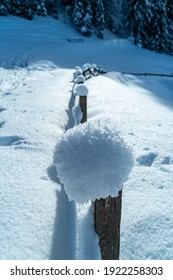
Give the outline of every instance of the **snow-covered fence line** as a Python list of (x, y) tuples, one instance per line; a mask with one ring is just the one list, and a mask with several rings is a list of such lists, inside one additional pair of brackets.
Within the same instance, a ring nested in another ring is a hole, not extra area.
[(53, 162), (56, 168), (58, 176), (69, 199), (81, 204), (86, 203), (90, 200), (92, 203), (94, 211), (93, 220), (93, 226), (99, 238), (99, 242), (102, 259), (119, 259), (120, 243), (120, 232), (121, 212), (122, 192), (123, 184), (127, 179), (133, 165), (133, 158), (131, 149), (120, 135), (115, 126), (109, 119), (103, 119), (96, 121), (87, 120), (87, 101), (88, 89), (85, 84), (86, 79), (90, 73), (76, 66), (74, 76), (73, 94), (76, 103), (78, 97), (79, 103), (72, 108), (72, 112), (75, 119), (75, 124), (73, 128), (69, 129), (60, 137), (55, 149), (54, 158)]
[(84, 123), (86, 120), (87, 122), (87, 100), (88, 90), (86, 86), (84, 84), (87, 79), (97, 76), (100, 74), (102, 74), (106, 73), (102, 66), (98, 66), (95, 64), (85, 63), (87, 64), (83, 64), (82, 67), (78, 66), (75, 67), (75, 70), (73, 74), (73, 81), (74, 83), (72, 88), (72, 92), (74, 96), (78, 96), (79, 98), (79, 105), (73, 107), (72, 112), (75, 120), (75, 124)]
[(83, 123), (88, 120), (87, 119), (87, 100), (88, 90), (86, 86), (84, 84), (87, 79), (106, 73), (106, 72), (101, 65), (97, 66), (98, 65), (94, 64), (87, 63), (82, 65), (82, 67), (78, 66), (75, 67), (75, 70), (73, 74), (73, 81), (72, 94), (79, 97), (79, 105), (73, 107), (72, 110), (73, 115), (75, 122), (75, 124)]
[[(76, 150), (78, 150), (77, 154), (79, 162), (75, 164), (76, 166), (80, 165), (80, 177), (76, 180), (80, 180), (81, 183), (74, 181), (77, 179), (73, 179), (74, 185), (73, 191), (69, 190), (71, 197), (81, 201), (81, 196), (76, 186), (84, 187), (82, 202), (88, 199), (93, 200), (94, 212), (94, 228), (99, 237), (99, 242), (102, 259), (119, 259), (120, 243), (120, 227), (121, 219), (122, 189), (123, 183), (127, 178), (125, 173), (129, 174), (132, 164), (131, 151), (128, 155), (129, 151), (124, 143), (123, 139), (118, 140), (118, 134), (114, 128), (111, 128), (104, 123), (104, 121), (100, 127), (101, 122), (95, 124), (87, 123), (87, 101), (88, 89), (84, 84), (86, 80), (99, 74), (106, 73), (100, 65), (99, 69), (95, 64), (86, 64), (81, 67), (77, 66), (74, 73), (74, 85), (72, 91), (75, 97), (79, 97), (79, 104), (73, 107), (73, 114), (76, 124), (86, 124), (77, 126), (78, 134), (75, 143), (77, 142)], [(110, 143), (111, 136), (113, 132), (117, 135), (111, 139), (115, 139)], [(115, 150), (113, 149), (114, 143), (115, 140)], [(119, 178), (122, 174), (123, 180)], [(68, 186), (68, 182), (66, 182), (66, 186)]]
[(82, 75), (84, 76), (86, 80), (93, 77), (98, 76), (98, 75), (107, 73), (107, 71), (105, 71), (101, 65), (97, 66), (96, 64), (85, 63), (87, 64), (83, 64), (82, 67), (76, 66), (75, 71), (73, 76), (74, 80), (74, 84), (76, 81), (77, 76)]
[[(109, 70), (102, 69), (104, 68), (100, 65), (98, 66), (95, 64), (91, 64), (87, 63), (83, 65), (82, 68), (78, 66), (75, 68), (74, 77), (74, 82), (75, 84), (75, 79), (79, 74), (79, 73), (83, 75), (84, 76), (86, 80), (93, 77), (103, 74), (104, 74), (115, 71), (117, 71), (113, 69)], [(151, 76), (164, 77), (168, 77), (173, 78), (173, 73), (169, 74), (161, 73), (152, 73), (144, 72), (140, 73), (136, 72), (121, 72), (121, 74), (126, 75), (143, 76)]]
[(92, 65), (88, 63), (86, 64), (84, 64), (82, 68), (82, 72), (86, 79), (88, 79), (92, 77), (98, 76), (98, 75), (106, 73), (106, 72), (101, 65), (97, 66), (96, 64), (92, 64)]

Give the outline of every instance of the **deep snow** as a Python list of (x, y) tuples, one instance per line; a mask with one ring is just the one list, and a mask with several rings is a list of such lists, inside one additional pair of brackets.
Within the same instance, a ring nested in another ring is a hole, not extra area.
[(117, 129), (121, 138), (131, 147), (134, 155), (134, 167), (123, 189), (123, 199), (121, 233), (121, 259), (173, 259), (173, 216), (172, 212), (173, 198), (173, 154), (172, 150), (173, 142), (172, 134), (173, 128), (172, 120), (173, 114), (173, 78), (124, 75), (120, 72), (132, 72), (173, 73), (173, 57), (155, 53), (135, 47), (127, 40), (107, 36), (105, 40), (101, 40), (94, 38), (84, 38), (63, 23), (49, 18), (35, 18), (34, 22), (9, 16), (0, 18), (0, 33), (1, 37), (0, 46), (0, 211), (1, 215), (0, 228), (0, 259), (100, 259), (97, 237), (93, 230), (93, 211), (91, 203), (85, 204), (76, 204), (69, 200), (59, 179), (53, 162), (56, 145), (67, 130), (75, 125), (71, 108), (77, 105), (71, 92), (73, 85), (73, 73), (76, 65), (82, 66), (86, 62), (100, 64), (107, 70), (115, 70), (104, 75), (88, 80), (85, 84), (89, 89), (88, 102), (88, 120), (96, 122), (100, 120), (106, 123), (108, 118)]

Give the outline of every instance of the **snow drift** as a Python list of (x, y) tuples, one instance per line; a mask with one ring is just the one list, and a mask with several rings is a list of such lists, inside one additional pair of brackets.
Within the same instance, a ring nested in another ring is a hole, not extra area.
[(122, 187), (128, 176), (133, 164), (133, 160), (132, 153), (130, 148), (119, 135), (115, 128), (110, 121), (104, 121), (92, 122), (94, 121), (81, 124), (67, 131), (61, 138), (56, 147), (54, 157), (54, 163), (56, 166), (58, 175), (61, 181), (64, 185), (64, 187), (70, 200), (73, 200), (79, 203), (83, 203), (97, 198), (109, 196), (107, 195), (117, 196), (118, 192)]

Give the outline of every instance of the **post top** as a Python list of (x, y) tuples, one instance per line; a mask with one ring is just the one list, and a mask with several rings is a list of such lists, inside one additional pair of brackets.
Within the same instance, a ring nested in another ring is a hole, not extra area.
[(78, 75), (75, 80), (75, 83), (80, 84), (85, 82), (85, 77), (82, 75)]
[(80, 84), (76, 86), (74, 90), (74, 95), (77, 96), (87, 96), (88, 94), (88, 89), (85, 85), (81, 84)]

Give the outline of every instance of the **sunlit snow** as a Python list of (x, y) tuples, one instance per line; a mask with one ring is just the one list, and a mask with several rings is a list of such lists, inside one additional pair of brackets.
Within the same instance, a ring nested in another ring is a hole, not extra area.
[[(43, 18), (36, 17), (32, 22), (21, 18), (10, 16), (0, 18), (0, 143), (0, 259), (55, 259), (59, 260), (72, 259), (100, 259), (98, 238), (93, 229), (93, 211), (91, 201), (84, 204), (76, 203), (68, 198), (68, 188), (71, 180), (64, 174), (69, 174), (67, 169), (61, 174), (57, 174), (54, 158), (65, 160), (61, 149), (60, 154), (55, 151), (60, 142), (63, 148), (62, 139), (74, 136), (75, 132), (79, 130), (79, 136), (92, 123), (111, 123), (111, 136), (123, 140), (119, 142), (121, 149), (124, 142), (131, 149), (134, 157), (134, 166), (127, 180), (123, 185), (122, 203), (120, 259), (173, 259), (173, 217), (172, 213), (173, 197), (173, 139), (172, 135), (173, 127), (173, 79), (168, 77), (142, 76), (127, 75), (121, 72), (163, 73), (168, 74), (173, 73), (173, 57), (138, 48), (126, 39), (120, 39), (106, 34), (106, 39), (102, 40), (95, 38), (84, 38), (70, 27), (62, 22), (47, 17)], [(77, 106), (75, 97), (72, 93), (73, 83), (73, 76), (76, 65), (82, 67), (85, 62), (100, 65), (109, 72), (104, 75), (92, 78), (85, 82), (88, 89), (88, 124), (76, 126), (75, 122), (72, 107)], [(118, 168), (114, 159), (114, 145), (109, 146), (111, 153), (110, 162), (107, 156), (105, 144), (100, 146), (106, 162), (101, 157), (102, 173), (97, 184), (98, 189), (107, 164), (111, 171), (112, 185), (117, 186), (118, 180), (113, 170)], [(74, 169), (73, 160), (68, 164), (76, 173), (79, 169)], [(94, 135), (93, 140), (100, 136), (97, 131)], [(79, 176), (79, 186), (83, 183)], [(93, 154), (99, 152), (92, 149)], [(98, 181), (99, 169), (96, 176)], [(126, 167), (121, 163), (121, 168)], [(83, 137), (80, 141), (87, 139)], [(90, 132), (94, 133), (92, 128)]]

